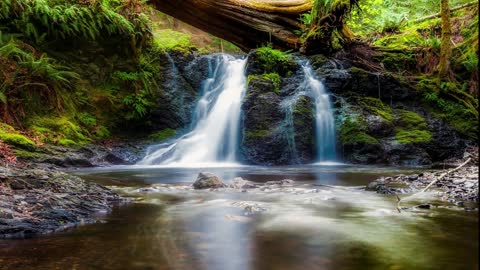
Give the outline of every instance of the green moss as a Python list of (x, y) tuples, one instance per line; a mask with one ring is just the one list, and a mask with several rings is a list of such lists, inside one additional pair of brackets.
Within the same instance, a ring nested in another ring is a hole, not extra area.
[(378, 46), (382, 46), (396, 50), (403, 50), (410, 51), (415, 48), (424, 48), (422, 47), (438, 48), (439, 45), (437, 37), (437, 30), (440, 25), (440, 19), (434, 19), (432, 20), (428, 20), (420, 23), (414, 24), (409, 25), (403, 29), (401, 33), (386, 35), (379, 39), (374, 42), (374, 45)]
[(402, 144), (417, 143), (423, 143), (428, 142), (431, 140), (432, 136), (431, 132), (424, 130), (413, 130), (399, 129), (396, 133), (395, 137), (398, 142)]
[(422, 117), (418, 114), (417, 113), (405, 110), (395, 110), (394, 112), (398, 119), (397, 125), (407, 129), (414, 129), (423, 130), (428, 128), (428, 126), (424, 118)]
[(167, 128), (160, 131), (150, 135), (149, 138), (155, 141), (159, 142), (164, 141), (175, 136), (176, 134), (176, 130), (169, 128)]
[(304, 96), (300, 96), (294, 106), (294, 114), (297, 114), (305, 116), (313, 116), (315, 112), (315, 110), (311, 101), (308, 97)]
[(11, 126), (5, 123), (1, 122), (0, 123), (0, 131), (7, 132), (16, 132), (15, 129)]
[[(33, 125), (31, 125), (30, 129), (33, 130), (36, 136), (39, 136), (42, 141), (48, 143), (58, 143), (66, 146), (71, 145), (78, 145), (90, 143), (92, 141), (89, 137), (90, 135), (87, 130), (84, 129), (68, 118), (64, 116), (62, 117), (45, 117), (37, 117), (32, 121)], [(74, 144), (71, 143), (73, 140)]]
[(40, 154), (33, 152), (20, 149), (14, 149), (13, 151), (15, 155), (19, 158), (27, 160), (30, 160), (36, 158), (40, 156)]
[(110, 131), (105, 127), (103, 126), (97, 126), (94, 131), (93, 133), (93, 137), (97, 140), (104, 139), (110, 137), (111, 135)]
[(268, 136), (270, 133), (270, 131), (268, 130), (256, 130), (254, 131), (249, 131), (245, 133), (245, 138), (246, 140), (250, 140), (264, 137)]
[(191, 50), (191, 49), (195, 47), (191, 41), (191, 36), (187, 34), (180, 32), (168, 29), (163, 29), (165, 30), (160, 30), (155, 32), (154, 37), (154, 43), (156, 47), (162, 50), (167, 51), (171, 51), (173, 50), (182, 52), (187, 55)]
[(450, 126), (460, 133), (471, 138), (476, 140), (478, 137), (478, 100), (472, 97), (468, 94), (459, 89), (460, 86), (450, 82), (448, 83), (443, 83), (437, 79), (423, 78), (416, 86), (417, 90), (422, 94), (422, 101), (434, 116), (445, 121)]
[(272, 82), (274, 86), (274, 89), (275, 93), (279, 93), (280, 91), (280, 85), (282, 80), (279, 74), (277, 73), (267, 73), (269, 74), (264, 74), (263, 73), (262, 78), (268, 80)]
[(17, 147), (28, 150), (33, 150), (37, 149), (35, 144), (32, 140), (25, 136), (21, 134), (12, 127), (9, 125), (4, 123), (0, 123), (0, 140), (6, 143), (7, 144)]
[(96, 117), (88, 113), (84, 112), (79, 114), (78, 119), (80, 122), (82, 124), (87, 127), (91, 127), (96, 125), (97, 124), (97, 120)]
[[(255, 80), (263, 80), (271, 82), (273, 86), (273, 91), (278, 94), (280, 91), (280, 85), (282, 80), (279, 74), (275, 73), (267, 73), (269, 74), (255, 75), (249, 75), (247, 79), (247, 85), (250, 85), (251, 82)], [(266, 89), (262, 89), (260, 90), (264, 90)]]
[(72, 140), (68, 139), (59, 139), (58, 142), (59, 145), (70, 147), (73, 146), (77, 146), (78, 144), (78, 143)]
[(381, 117), (387, 122), (391, 123), (393, 121), (394, 117), (392, 113), (392, 109), (388, 106), (384, 104), (381, 100), (377, 98), (367, 97), (363, 97), (358, 100), (359, 105), (360, 105), (366, 110)]
[(33, 150), (37, 147), (36, 146), (34, 142), (21, 134), (7, 133), (0, 132), (0, 140), (6, 143), (7, 144), (22, 148), (24, 149)]
[(353, 144), (360, 143), (373, 144), (371, 145), (379, 144), (378, 140), (371, 136), (366, 133), (366, 123), (362, 116), (348, 116), (338, 128), (338, 131), (340, 136), (340, 140), (343, 145)]
[(402, 52), (379, 52), (378, 55), (374, 56), (373, 59), (381, 63), (387, 70), (397, 72), (402, 72), (406, 69), (410, 70), (414, 70), (418, 63), (417, 56), (415, 52), (404, 51)]
[(267, 46), (268, 47), (261, 47), (256, 50), (258, 64), (263, 68), (263, 74), (276, 73), (282, 76), (286, 76), (296, 65), (295, 61), (293, 60), (288, 52), (284, 52)]

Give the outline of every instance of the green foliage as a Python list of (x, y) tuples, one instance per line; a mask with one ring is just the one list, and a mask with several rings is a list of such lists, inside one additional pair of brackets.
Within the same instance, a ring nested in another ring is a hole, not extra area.
[(303, 27), (301, 30), (297, 30), (296, 33), (300, 38), (301, 42), (305, 45), (312, 40), (323, 40), (325, 46), (335, 49), (336, 42), (338, 46), (346, 39), (351, 39), (352, 37), (350, 32), (345, 25), (345, 21), (354, 7), (358, 6), (358, 0), (314, 0), (310, 11), (300, 15), (299, 20)]
[(97, 124), (97, 120), (96, 117), (88, 113), (84, 112), (78, 115), (78, 119), (80, 122), (82, 124), (87, 127), (91, 127), (96, 125)]
[(340, 140), (343, 145), (347, 145), (351, 144), (362, 143), (370, 144), (372, 145), (379, 144), (378, 140), (371, 136), (366, 133), (366, 129), (367, 125), (365, 121), (362, 116), (357, 115), (350, 115), (341, 122), (338, 128), (338, 131), (340, 136)]
[(401, 129), (396, 133), (395, 137), (398, 142), (402, 144), (419, 143), (425, 143), (430, 141), (432, 137), (432, 136), (431, 132), (424, 130), (407, 130)]
[(463, 38), (463, 42), (453, 49), (453, 61), (456, 65), (464, 67), (468, 74), (471, 74), (472, 79), (473, 83), (471, 83), (471, 89), (469, 89), (471, 93), (478, 92), (478, 77), (476, 82), (474, 79), (476, 75), (478, 76), (478, 62), (479, 64), (478, 55), (478, 36), (479, 32), (478, 25), (479, 24), (478, 17), (478, 11), (477, 11), (470, 23), (466, 27), (462, 29), (461, 33)]
[(159, 142), (164, 141), (173, 137), (176, 135), (176, 130), (169, 128), (167, 128), (155, 133), (154, 133), (150, 135), (149, 136), (150, 139), (156, 142)]
[(122, 36), (126, 38), (135, 38), (149, 33), (150, 29), (148, 24), (148, 20), (144, 14), (140, 13), (128, 19), (117, 12), (122, 6), (123, 2), (119, 1), (99, 0), (86, 5), (72, 3), (60, 1), (46, 0), (3, 0), (0, 4), (0, 23), (5, 26), (13, 32), (21, 33), (25, 37), (39, 44), (49, 40), (77, 38), (92, 40), (109, 36)]
[(126, 115), (126, 119), (129, 120), (140, 119), (147, 115), (149, 108), (152, 104), (149, 100), (147, 96), (149, 96), (147, 92), (143, 90), (136, 94), (131, 94), (127, 96), (123, 99), (123, 102), (129, 110), (128, 111)]
[(444, 120), (449, 125), (456, 129), (460, 133), (473, 139), (478, 139), (478, 100), (473, 98), (467, 93), (459, 89), (460, 88), (457, 84), (450, 82), (449, 83), (441, 82), (435, 79), (424, 79), (418, 83), (417, 88), (422, 94), (424, 103), (427, 104), (433, 114), (437, 117)]
[(154, 71), (157, 67), (153, 65), (144, 58), (137, 67), (137, 72), (130, 72), (118, 71), (113, 74), (112, 82), (120, 86), (121, 88), (128, 89), (133, 92), (124, 96), (122, 100), (125, 109), (125, 119), (130, 120), (136, 120), (144, 118), (148, 113), (153, 103), (150, 101), (152, 92), (157, 85), (152, 72), (150, 70)]
[(39, 54), (28, 45), (0, 32), (0, 60), (3, 60), (0, 66), (0, 79), (1, 77), (0, 90), (3, 110), (7, 112), (4, 120), (11, 122), (19, 122), (19, 116), (24, 116), (30, 111), (37, 111), (41, 108), (48, 109), (49, 106), (57, 109), (61, 111), (64, 109), (72, 110), (75, 104), (74, 100), (70, 98), (71, 91), (75, 88), (75, 84), (79, 77), (78, 74), (73, 72), (53, 59), (48, 57), (44, 54)]
[[(359, 2), (359, 9), (352, 10), (351, 15), (346, 24), (351, 27), (354, 32), (367, 37), (369, 33), (375, 32), (392, 33), (400, 31), (410, 23), (414, 26), (411, 22), (419, 18), (436, 13), (440, 11), (440, 5), (439, 1), (425, 0), (406, 1), (384, 0), (365, 0)], [(469, 2), (469, 0), (450, 0), (450, 5), (452, 7)]]
[(275, 73), (281, 76), (285, 76), (290, 74), (289, 73), (295, 65), (295, 63), (291, 57), (290, 53), (271, 48), (269, 45), (265, 47), (261, 47), (256, 50), (257, 58), (258, 65), (263, 69), (263, 74)]

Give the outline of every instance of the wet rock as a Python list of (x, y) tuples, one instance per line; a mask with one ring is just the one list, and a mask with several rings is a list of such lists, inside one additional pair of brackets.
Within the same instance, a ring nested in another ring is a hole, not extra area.
[(128, 164), (128, 162), (117, 156), (111, 153), (109, 153), (104, 157), (105, 161), (111, 164), (116, 165)]
[(226, 187), (228, 186), (224, 184), (219, 177), (211, 173), (207, 172), (200, 172), (198, 176), (196, 181), (193, 184), (194, 189), (200, 189), (219, 188)]
[(294, 161), (302, 164), (312, 162), (315, 158), (315, 145), (316, 141), (315, 134), (315, 107), (314, 100), (307, 96), (300, 96), (297, 100), (293, 106), (293, 110), (292, 114), (293, 118), (293, 128), (295, 132), (293, 139), (294, 139), (296, 152), (294, 157), (296, 160)]
[(409, 175), (408, 178), (409, 181), (413, 181), (418, 179), (419, 177), (419, 175), (415, 174), (411, 175)]
[(433, 207), (429, 204), (421, 204), (423, 205), (418, 205), (417, 208), (422, 209), (430, 209)]
[(281, 100), (280, 96), (275, 92), (275, 87), (272, 82), (261, 78), (252, 78), (249, 83), (242, 107), (244, 115), (243, 132), (243, 137), (241, 149), (244, 160), (249, 163), (263, 165), (275, 165), (288, 164), (291, 159), (288, 152), (288, 143), (286, 138), (283, 133), (281, 125), (285, 115), (280, 106)]
[(264, 186), (271, 186), (275, 185), (284, 186), (289, 186), (294, 184), (295, 182), (294, 180), (288, 179), (282, 179), (284, 180), (273, 181), (269, 181), (265, 182)]
[(370, 182), (366, 187), (365, 190), (370, 191), (376, 191), (380, 189), (381, 187), (385, 185), (386, 184), (382, 181), (378, 180)]
[(80, 224), (94, 222), (99, 219), (94, 214), (100, 211), (105, 212), (110, 210), (111, 205), (123, 201), (120, 197), (109, 189), (93, 183), (88, 183), (77, 177), (60, 172), (55, 172), (42, 169), (10, 168), (7, 170), (3, 170), (4, 178), (0, 185), (0, 238), (19, 238), (28, 237), (60, 230)]
[(461, 202), (455, 202), (455, 205), (461, 207), (465, 206), (464, 205), (464, 202), (460, 201)]
[(250, 181), (244, 179), (240, 177), (236, 177), (238, 178), (234, 178), (230, 187), (237, 189), (242, 189), (242, 191), (246, 189), (256, 188), (257, 186), (256, 184)]
[(171, 55), (167, 54), (159, 55), (159, 59), (161, 66), (166, 68), (157, 76), (157, 84), (160, 86), (152, 91), (152, 103), (157, 104), (152, 109), (148, 117), (149, 127), (155, 130), (161, 130), (167, 128), (175, 129), (184, 127), (191, 122), (191, 113), (195, 105), (195, 101), (197, 96), (197, 91), (192, 86), (186, 79), (184, 75), (185, 68), (188, 63), (194, 59), (192, 53), (182, 57), (171, 51)]

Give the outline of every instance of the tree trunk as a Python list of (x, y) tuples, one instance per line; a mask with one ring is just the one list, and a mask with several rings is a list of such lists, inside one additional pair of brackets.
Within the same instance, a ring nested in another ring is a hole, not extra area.
[(441, 44), (440, 59), (438, 69), (440, 78), (444, 79), (448, 77), (448, 74), (450, 66), (450, 59), (452, 51), (451, 38), (451, 22), (450, 15), (449, 0), (441, 0), (441, 19), (442, 29)]
[[(315, 0), (151, 0), (152, 4), (159, 10), (163, 12), (222, 39), (229, 41), (246, 51), (269, 44), (276, 48), (297, 51), (303, 46), (302, 50), (305, 50), (304, 46), (315, 47), (316, 51), (329, 49), (333, 31), (337, 30), (340, 34), (344, 33), (344, 15), (349, 12), (351, 6), (358, 0), (335, 0), (328, 2), (330, 13), (319, 16), (316, 23), (316, 28), (321, 30), (321, 40), (311, 39), (303, 44), (300, 37), (303, 31), (307, 29), (306, 25), (302, 24), (299, 20), (301, 14), (311, 11)], [(315, 2), (319, 3), (326, 4), (322, 2)]]
[(300, 38), (293, 31), (300, 29), (301, 25), (298, 21), (299, 14), (310, 10), (312, 1), (308, 0), (276, 1), (278, 5), (271, 5), (249, 4), (249, 1), (243, 0), (153, 0), (152, 3), (158, 10), (181, 20), (204, 31), (231, 42), (246, 51), (260, 46), (265, 45), (271, 41), (277, 48), (283, 49), (300, 48)]

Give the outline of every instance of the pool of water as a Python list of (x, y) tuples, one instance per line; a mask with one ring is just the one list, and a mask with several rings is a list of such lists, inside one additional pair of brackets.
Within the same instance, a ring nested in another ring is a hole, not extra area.
[[(123, 194), (135, 197), (136, 202), (117, 206), (97, 224), (84, 225), (72, 230), (26, 240), (0, 240), (0, 269), (205, 269), (218, 270), (269, 269), (478, 269), (478, 212), (465, 212), (462, 208), (450, 207), (439, 202), (437, 207), (428, 210), (414, 208), (399, 213), (395, 208), (395, 197), (366, 192), (360, 187), (381, 175), (407, 174), (414, 173), (416, 169), (339, 166), (265, 167), (207, 168), (176, 168), (118, 167), (73, 172), (85, 179), (114, 187)], [(235, 177), (261, 182), (289, 178), (297, 181), (293, 186), (256, 190), (200, 191), (178, 188), (193, 182), (200, 171), (211, 171), (228, 182)], [(403, 206), (414, 206), (435, 195), (433, 191), (415, 201), (405, 202)]]

